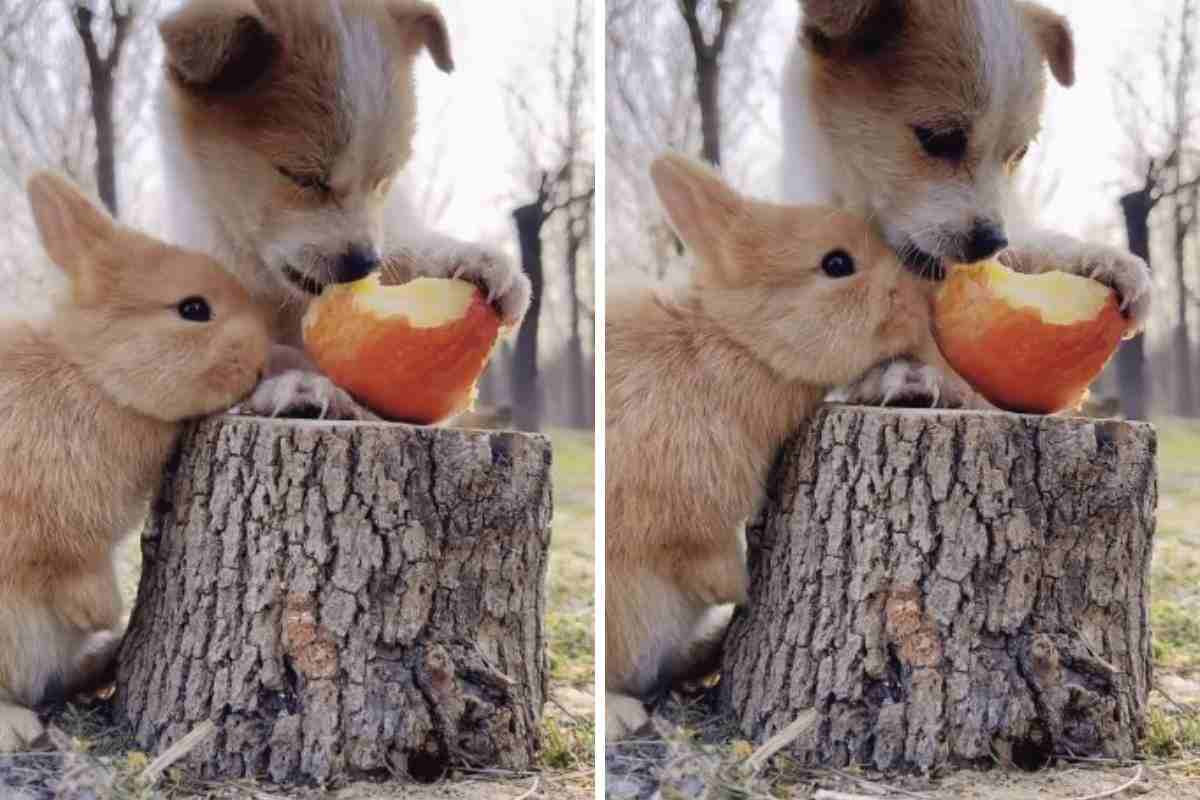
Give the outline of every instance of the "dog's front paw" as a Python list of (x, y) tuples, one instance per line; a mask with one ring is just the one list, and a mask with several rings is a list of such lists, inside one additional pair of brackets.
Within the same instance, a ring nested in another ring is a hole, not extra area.
[(373, 412), (359, 404), (352, 396), (321, 374), (302, 370), (288, 370), (263, 381), (248, 400), (239, 407), (239, 413), (256, 416), (365, 421), (377, 421), (382, 419)]
[(1126, 251), (1117, 248), (1100, 245), (1087, 245), (1079, 258), (1078, 273), (1098, 281), (1114, 289), (1121, 299), (1121, 310), (1133, 324), (1126, 337), (1132, 337), (1143, 329), (1151, 311), (1153, 287), (1150, 270), (1144, 260)]
[(508, 257), (498, 251), (481, 246), (438, 237), (430, 243), (398, 249), (390, 254), (383, 264), (384, 283), (404, 282), (418, 276), (457, 278), (471, 282), (480, 287), (500, 313), (505, 326), (514, 328), (520, 324), (530, 304), (531, 286), (528, 277), (516, 267)]
[(11, 753), (29, 750), (44, 732), (44, 728), (36, 714), (27, 708), (6, 704), (0, 704), (0, 753)]
[(936, 368), (905, 359), (897, 359), (877, 366), (851, 385), (837, 389), (829, 395), (829, 400), (859, 405), (922, 408), (985, 408), (989, 405), (960, 380), (944, 374)]

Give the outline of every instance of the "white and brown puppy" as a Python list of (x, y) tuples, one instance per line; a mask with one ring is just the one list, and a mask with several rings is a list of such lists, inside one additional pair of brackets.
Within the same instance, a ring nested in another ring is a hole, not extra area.
[[(1060, 85), (1071, 86), (1075, 79), (1075, 48), (1071, 28), (1063, 17), (1035, 3), (1006, 0), (801, 0), (802, 14), (797, 40), (786, 69), (783, 94), (784, 148), (784, 195), (789, 202), (834, 203), (870, 216), (905, 263), (917, 273), (937, 279), (954, 263), (971, 263), (999, 255), (1006, 264), (1025, 273), (1061, 269), (1098, 279), (1119, 291), (1125, 312), (1141, 326), (1150, 312), (1151, 280), (1145, 262), (1126, 252), (1039, 229), (1021, 213), (1013, 178), (1039, 129), (1046, 91), (1046, 66)], [(907, 362), (882, 367), (848, 390), (849, 399), (871, 403), (896, 395), (935, 394), (940, 377)]]
[(314, 408), (341, 418), (370, 415), (318, 373), (299, 350), (300, 321), (308, 301), (328, 283), (355, 281), (383, 264), (400, 278), (422, 275), (462, 277), (484, 286), (509, 325), (518, 325), (529, 303), (529, 280), (502, 255), (422, 231), (416, 224), (385, 227), (385, 210), (394, 179), (410, 159), (416, 122), (415, 69), (417, 57), (426, 50), (443, 72), (453, 70), (450, 39), (443, 16), (434, 5), (418, 0), (190, 0), (160, 24), (167, 65), (161, 100), (161, 126), (173, 239), (182, 245), (206, 251), (227, 265), (249, 290), (278, 309), (269, 376), (247, 404), (254, 413), (275, 414)]

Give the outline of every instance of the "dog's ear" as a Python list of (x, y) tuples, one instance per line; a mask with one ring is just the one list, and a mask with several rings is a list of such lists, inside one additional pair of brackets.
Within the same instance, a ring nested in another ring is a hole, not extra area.
[(453, 72), (454, 66), (447, 23), (441, 11), (435, 6), (422, 0), (390, 0), (388, 7), (390, 13), (400, 26), (404, 43), (407, 49), (414, 53), (423, 48), (427, 49), (439, 69), (445, 73)]
[(831, 51), (835, 46), (857, 53), (868, 53), (876, 51), (891, 38), (899, 33), (903, 20), (904, 0), (800, 0), (803, 15), (802, 28), (809, 43), (820, 52)]
[(252, 0), (194, 0), (159, 23), (159, 32), (165, 46), (167, 63), (173, 74), (185, 85), (219, 94), (233, 94), (247, 89), (265, 73), (278, 55), (280, 47), (277, 37), (268, 30), (265, 20)]
[(744, 209), (744, 201), (714, 170), (694, 160), (676, 153), (670, 153), (656, 159), (651, 166), (650, 173), (659, 198), (676, 233), (696, 258), (698, 278), (715, 279), (722, 284), (730, 277), (726, 254), (730, 238)]
[(1054, 77), (1062, 86), (1069, 87), (1075, 83), (1075, 47), (1073, 33), (1069, 23), (1063, 16), (1034, 2), (1022, 2), (1018, 4), (1027, 26), (1044, 55)]

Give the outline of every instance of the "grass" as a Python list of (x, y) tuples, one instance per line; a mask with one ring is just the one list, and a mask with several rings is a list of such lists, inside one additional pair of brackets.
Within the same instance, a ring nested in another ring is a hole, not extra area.
[(1156, 668), (1188, 677), (1200, 672), (1200, 421), (1164, 420), (1157, 424), (1159, 435), (1159, 509), (1151, 581), (1151, 619), (1154, 631), (1154, 655)]

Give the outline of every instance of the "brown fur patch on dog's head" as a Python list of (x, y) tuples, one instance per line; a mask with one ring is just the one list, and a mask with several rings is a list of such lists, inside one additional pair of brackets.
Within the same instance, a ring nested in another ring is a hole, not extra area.
[(168, 106), (179, 138), (178, 147), (192, 163), (207, 202), (239, 249), (252, 251), (277, 274), (286, 270), (318, 283), (341, 279), (340, 263), (351, 251), (370, 255), (379, 250), (381, 201), (394, 176), (410, 160), (416, 113), (414, 71), (416, 55), (427, 49), (441, 70), (451, 71), (453, 63), (445, 20), (435, 7), (420, 0), (329, 0), (306, 2), (283, 0), (194, 0), (159, 25), (167, 53)]
[(809, 52), (808, 91), (817, 123), (832, 147), (846, 203), (878, 218), (889, 240), (915, 266), (940, 272), (946, 262), (973, 262), (992, 255), (1004, 242), (1004, 215), (1012, 174), (1039, 130), (1045, 91), (1044, 62), (1066, 86), (1074, 80), (1074, 47), (1065, 19), (1035, 4), (993, 0), (803, 0), (802, 46)]

